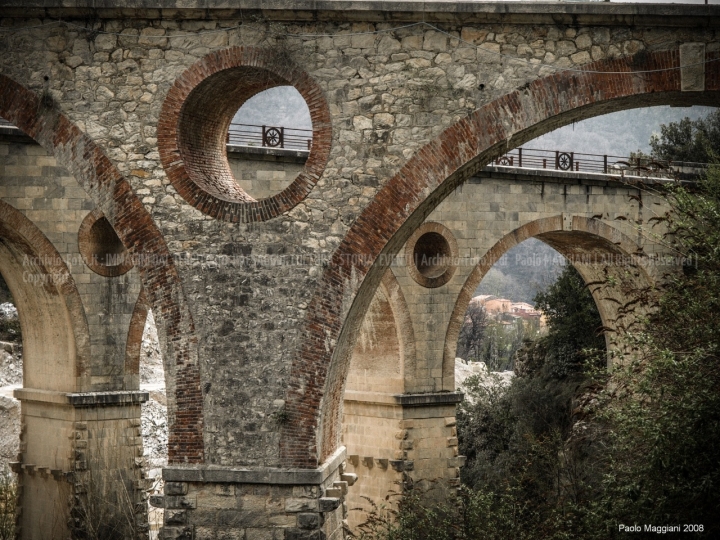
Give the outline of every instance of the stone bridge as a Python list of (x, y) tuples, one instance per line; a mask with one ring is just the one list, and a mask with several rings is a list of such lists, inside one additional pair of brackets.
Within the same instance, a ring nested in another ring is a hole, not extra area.
[[(163, 352), (170, 428), (164, 495), (151, 502), (165, 508), (164, 538), (337, 539), (360, 518), (347, 512), (365, 495), (377, 500), (398, 484), (453, 490), (463, 458), (457, 455), (453, 363), (458, 332), (471, 293), (492, 263), (517, 242), (536, 236), (570, 258), (593, 289), (608, 335), (610, 350), (636, 314), (627, 304), (629, 291), (651, 287), (672, 264), (653, 219), (667, 211), (657, 184), (579, 175), (543, 177), (482, 169), (494, 158), (556, 127), (610, 111), (654, 105), (716, 105), (720, 85), (718, 6), (434, 2), (254, 2), (111, 2), (107, 0), (3, 0), (0, 5), (0, 115), (22, 131), (5, 128), (0, 148), (0, 269), (19, 307), (25, 349), (21, 452), (13, 466), (19, 477), (18, 537), (25, 539), (67, 538), (84, 523), (130, 523), (140, 537), (145, 526), (140, 435), (139, 342), (148, 309), (155, 314)], [(251, 96), (278, 85), (293, 85), (308, 103), (314, 140), (306, 156), (279, 156), (272, 161), (225, 148), (227, 130), (234, 113)]]

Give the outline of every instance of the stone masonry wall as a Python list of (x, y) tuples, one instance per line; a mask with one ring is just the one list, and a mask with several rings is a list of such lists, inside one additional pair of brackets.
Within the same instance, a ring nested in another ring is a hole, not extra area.
[(228, 151), (228, 159), (230, 168), (237, 182), (243, 190), (256, 199), (268, 197), (283, 190), (295, 179), (302, 169), (307, 157), (306, 153), (297, 157), (292, 155), (273, 155), (272, 150), (265, 150), (267, 159), (259, 159), (266, 156), (257, 156), (240, 151)]

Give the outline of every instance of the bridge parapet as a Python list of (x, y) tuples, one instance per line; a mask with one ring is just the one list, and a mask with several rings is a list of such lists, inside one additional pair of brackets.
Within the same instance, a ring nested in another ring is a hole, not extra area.
[(641, 179), (687, 181), (696, 179), (708, 168), (708, 163), (685, 162), (659, 159), (643, 154), (627, 156), (604, 155), (561, 150), (550, 150), (519, 147), (493, 160), (492, 165), (504, 167), (543, 170), (550, 170), (561, 173), (569, 173), (578, 172), (605, 175), (622, 179), (629, 177)]

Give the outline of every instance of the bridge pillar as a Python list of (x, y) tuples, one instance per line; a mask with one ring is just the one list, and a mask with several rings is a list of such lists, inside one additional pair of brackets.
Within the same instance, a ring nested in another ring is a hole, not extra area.
[(122, 537), (145, 538), (148, 532), (146, 507), (143, 503), (143, 483), (141, 472), (143, 450), (140, 432), (140, 404), (148, 399), (147, 393), (137, 391), (72, 393), (23, 388), (15, 391), (15, 397), (21, 401), (21, 441), (18, 462), (10, 464), (18, 476), (18, 508), (16, 521), (17, 537), (26, 540), (63, 539), (72, 537), (75, 528), (96, 532), (95, 537), (115, 537), (119, 532)]
[(398, 497), (385, 498), (392, 493), (399, 494), (408, 488), (416, 489), (429, 497), (443, 497), (459, 486), (459, 468), (465, 459), (458, 455), (458, 444), (455, 424), (456, 406), (463, 398), (462, 393), (452, 392), (395, 395), (370, 392), (346, 391), (344, 405), (344, 441), (348, 449), (347, 471), (357, 475), (358, 483), (348, 496), (348, 525), (352, 531), (366, 519), (366, 513), (355, 509), (368, 507), (365, 496), (379, 505), (394, 507)]
[(343, 501), (349, 488), (355, 481), (355, 475), (345, 473), (346, 450), (342, 446), (318, 469), (297, 469), (225, 467), (213, 465), (169, 466), (163, 470), (164, 495), (152, 497), (150, 502), (154, 507), (164, 508), (164, 525), (160, 537), (165, 540), (174, 539), (200, 540), (213, 538), (272, 540), (338, 540), (343, 538), (343, 521), (347, 512)]

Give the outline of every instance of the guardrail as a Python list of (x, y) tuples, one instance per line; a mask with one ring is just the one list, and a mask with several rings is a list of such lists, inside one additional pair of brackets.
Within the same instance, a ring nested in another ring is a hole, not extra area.
[(639, 176), (676, 179), (690, 175), (697, 175), (709, 165), (702, 163), (659, 160), (649, 156), (624, 156), (604, 155), (562, 151), (525, 148), (519, 147), (494, 160), (492, 165), (526, 168), (610, 174), (624, 176)]
[(243, 124), (231, 123), (227, 136), (226, 141), (228, 145), (239, 146), (249, 146), (298, 150), (310, 151), (312, 144), (312, 130), (282, 127), (283, 126), (274, 126)]
[[(684, 180), (698, 176), (709, 165), (705, 163), (660, 160), (647, 156), (620, 156), (525, 148), (519, 147), (495, 159), (490, 165), (538, 169), (550, 169), (558, 171), (600, 173), (612, 175), (678, 179)], [(309, 151), (312, 145), (312, 130), (274, 126), (231, 123), (226, 139), (227, 145), (287, 149)], [(16, 127), (5, 119), (0, 117), (0, 127)]]

